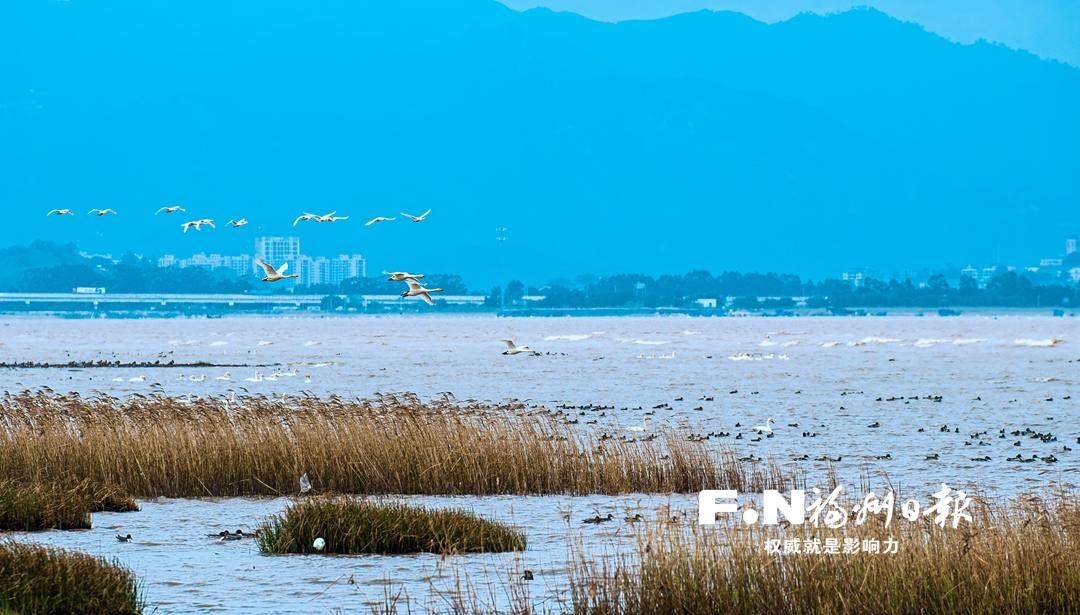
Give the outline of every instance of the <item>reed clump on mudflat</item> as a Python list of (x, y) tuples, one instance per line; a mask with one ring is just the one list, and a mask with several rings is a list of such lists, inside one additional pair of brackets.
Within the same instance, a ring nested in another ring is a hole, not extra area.
[(283, 399), (259, 397), (189, 399), (137, 395), (125, 401), (104, 395), (92, 398), (42, 393), (7, 395), (0, 400), (0, 478), (21, 477), (36, 480), (70, 476), (96, 484), (113, 485), (138, 497), (259, 496), (297, 493), (300, 475), (308, 473), (316, 491), (356, 494), (573, 494), (641, 492), (687, 492), (724, 488), (752, 491), (796, 488), (801, 476), (774, 463), (739, 462), (733, 450), (717, 443), (688, 441), (686, 433), (662, 429), (655, 439), (598, 439), (599, 432), (546, 410), (514, 405), (492, 406), (443, 400), (426, 403), (409, 394), (356, 402), (308, 397)]
[[(847, 531), (805, 526), (751, 528), (729, 524), (691, 527), (655, 526), (640, 533), (637, 554), (606, 563), (580, 558), (572, 570), (574, 612), (605, 615), (640, 613), (819, 614), (881, 614), (914, 615), (975, 613), (1014, 614), (1080, 614), (1080, 510), (1069, 498), (1059, 497), (1049, 503), (1037, 497), (994, 504), (976, 503), (971, 508), (973, 524), (939, 527), (929, 517), (912, 522), (894, 519), (889, 529), (877, 518)], [(899, 544), (896, 554), (765, 554), (766, 539), (819, 539), (823, 544), (828, 537), (842, 539), (896, 539)]]
[(0, 613), (31, 613), (37, 615), (88, 613), (99, 615), (129, 615), (141, 613), (144, 605), (139, 597), (137, 582), (133, 573), (120, 565), (81, 553), (43, 546), (6, 541), (0, 543)]
[(89, 529), (91, 525), (91, 513), (104, 511), (117, 512), (138, 511), (135, 499), (113, 485), (96, 485), (87, 481), (37, 482), (7, 480), (0, 483), (0, 531), (37, 531), (49, 529)]
[[(310, 553), (347, 554), (395, 554), (424, 552), (439, 553), (461, 553), (500, 552), (525, 550), (526, 536), (516, 529), (478, 516), (465, 510), (449, 509), (431, 509), (418, 505), (344, 497), (331, 499), (311, 499), (289, 505), (283, 513), (270, 519), (262, 528), (258, 538), (261, 552), (269, 554)], [(313, 546), (315, 538), (324, 538), (325, 546), (320, 550)]]

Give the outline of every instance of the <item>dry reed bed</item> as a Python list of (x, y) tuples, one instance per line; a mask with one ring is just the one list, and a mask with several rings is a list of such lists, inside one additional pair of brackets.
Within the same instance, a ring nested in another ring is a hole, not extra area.
[[(912, 523), (896, 515), (889, 529), (873, 517), (860, 527), (847, 526), (847, 532), (798, 525), (784, 529), (725, 525), (688, 527), (662, 524), (640, 532), (637, 553), (603, 561), (580, 557), (572, 569), (574, 612), (595, 615), (650, 613), (805, 614), (944, 614), (973, 613), (1018, 614), (1080, 614), (1080, 509), (1068, 497), (1058, 496), (1049, 502), (1033, 497), (995, 504), (975, 503), (971, 509), (974, 524), (940, 528), (926, 518)], [(898, 539), (900, 548), (896, 554), (765, 554), (764, 547), (767, 538), (815, 538), (857, 538)]]
[(137, 582), (133, 573), (118, 564), (84, 554), (53, 548), (7, 541), (0, 543), (0, 613), (31, 613), (35, 615), (65, 615), (75, 613), (92, 613), (98, 615), (136, 615), (145, 607), (139, 598)]
[(597, 432), (570, 424), (546, 410), (529, 412), (521, 405), (494, 406), (462, 405), (446, 401), (423, 404), (414, 395), (388, 396), (369, 401), (344, 402), (339, 399), (244, 397), (234, 401), (136, 396), (124, 401), (103, 395), (93, 398), (42, 393), (4, 396), (0, 402), (0, 479), (45, 480), (64, 478), (117, 486), (138, 497), (264, 496), (297, 493), (299, 475), (308, 473), (317, 491), (359, 494), (572, 494), (642, 492), (695, 492), (702, 489), (733, 488), (742, 491), (795, 488), (801, 477), (772, 463), (742, 463), (731, 450), (712, 443), (687, 442), (685, 435), (663, 430), (655, 441), (597, 441)]
[(0, 531), (36, 531), (50, 529), (89, 529), (91, 525), (91, 513), (102, 511), (125, 512), (138, 510), (137, 502), (131, 496), (123, 493), (114, 486), (99, 486), (86, 481), (75, 483), (71, 481), (59, 482), (38, 482), (14, 481), (10, 479), (0, 483)]
[[(444, 554), (517, 551), (526, 549), (526, 536), (512, 527), (483, 518), (465, 510), (449, 509), (429, 509), (422, 506), (345, 497), (333, 499), (311, 499), (291, 504), (284, 512), (269, 519), (258, 534), (260, 549), (266, 554), (316, 553), (339, 554), (394, 554), (428, 552)], [(317, 538), (323, 538), (326, 544), (319, 550), (312, 545)]]

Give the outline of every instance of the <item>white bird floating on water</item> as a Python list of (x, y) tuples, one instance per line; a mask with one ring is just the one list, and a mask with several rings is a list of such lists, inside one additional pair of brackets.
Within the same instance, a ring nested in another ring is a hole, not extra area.
[(274, 267), (269, 264), (256, 259), (255, 262), (264, 269), (266, 276), (261, 280), (264, 282), (274, 282), (290, 278), (299, 278), (298, 274), (294, 273), (294, 274), (285, 275), (285, 272), (288, 268), (288, 262), (284, 263), (281, 267), (275, 270)]
[(58, 216), (67, 215), (74, 215), (72, 210), (68, 209), (53, 209), (46, 214), (47, 216), (54, 215)]
[(771, 425), (775, 422), (771, 416), (766, 422), (766, 424), (753, 427), (753, 430), (759, 433), (772, 433)]
[(317, 537), (313, 542), (313, 546), (317, 551), (321, 551), (325, 546), (325, 540), (321, 537)]
[(420, 222), (426, 219), (427, 215), (431, 213), (431, 208), (424, 213), (419, 216), (413, 216), (409, 214), (402, 212), (401, 215), (411, 218), (414, 222)]
[(221, 381), (225, 381), (230, 380), (230, 372), (227, 371), (221, 376), (216, 377), (215, 380)]
[(260, 372), (256, 371), (254, 377), (245, 378), (245, 381), (250, 382), (261, 382), (263, 379), (262, 375)]
[(392, 221), (397, 219), (393, 217), (389, 218), (385, 217), (377, 217), (364, 224), (365, 226), (369, 226), (375, 223), (379, 222), (388, 221)]
[(174, 206), (172, 207), (163, 207), (158, 210), (155, 214), (156, 215), (163, 211), (168, 214), (173, 213), (176, 211), (187, 211), (181, 206)]
[(312, 486), (307, 473), (305, 472), (300, 478), (300, 489), (301, 493), (306, 493), (311, 490)]
[(526, 345), (518, 346), (511, 340), (503, 339), (502, 342), (506, 343), (508, 349), (501, 354), (506, 355), (514, 355), (522, 353), (539, 354), (539, 352), (530, 348)]
[(195, 382), (201, 382), (205, 381), (206, 377), (205, 374), (198, 376), (197, 378), (195, 375), (191, 375), (189, 378), (190, 381)]
[(147, 380), (146, 376), (141, 376), (129, 379), (129, 382), (143, 382)]
[(418, 280), (424, 278), (424, 274), (412, 274), (405, 272), (389, 272), (383, 271), (383, 274), (389, 275), (388, 281), (404, 281), (410, 279)]
[(434, 302), (431, 298), (428, 293), (435, 292), (442, 292), (442, 288), (429, 289), (422, 287), (420, 283), (413, 279), (406, 279), (409, 289), (400, 295), (403, 297), (419, 297), (427, 303), (433, 306)]
[(96, 213), (99, 217), (105, 215), (109, 213), (116, 215), (116, 211), (110, 208), (104, 209), (98, 209), (96, 208), (89, 211), (87, 215), (94, 214)]
[(245, 218), (238, 220), (230, 220), (229, 223), (233, 228), (237, 228), (248, 224), (248, 220)]
[(652, 418), (646, 415), (643, 419), (643, 422), (641, 426), (631, 426), (626, 428), (627, 431), (640, 432), (647, 431), (647, 422)]

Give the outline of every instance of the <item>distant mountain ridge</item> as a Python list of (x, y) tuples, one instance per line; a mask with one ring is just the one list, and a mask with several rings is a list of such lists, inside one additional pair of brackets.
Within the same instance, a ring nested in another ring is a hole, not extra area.
[[(78, 242), (90, 251), (246, 253), (257, 235), (300, 234), (305, 253), (364, 252), (372, 269), (453, 270), (482, 287), (513, 271), (531, 282), (586, 271), (775, 270), (820, 277), (850, 266), (897, 267), (992, 261), (999, 245), (1007, 261), (1051, 255), (1062, 238), (1080, 232), (1080, 115), (1080, 69), (990, 44), (958, 45), (869, 9), (826, 16), (804, 15), (771, 26), (734, 13), (701, 11), (654, 21), (603, 23), (540, 9), (518, 13), (492, 1), (325, 2), (301, 7), (282, 2), (149, 4), (130, 1), (103, 4), (11, 3), (0, 11), (0, 199), (16, 213), (0, 231), (0, 243), (20, 243), (34, 237)], [(150, 215), (164, 204), (184, 204), (195, 217), (249, 217), (250, 227), (181, 234), (175, 217)], [(350, 214), (349, 222), (290, 227), (299, 210)], [(421, 212), (434, 208), (428, 222), (361, 226), (366, 217)], [(76, 206), (79, 219), (45, 220), (42, 213), (56, 206)], [(97, 206), (114, 206), (122, 215), (100, 222), (81, 215)], [(506, 244), (495, 242), (494, 227), (508, 227)]]

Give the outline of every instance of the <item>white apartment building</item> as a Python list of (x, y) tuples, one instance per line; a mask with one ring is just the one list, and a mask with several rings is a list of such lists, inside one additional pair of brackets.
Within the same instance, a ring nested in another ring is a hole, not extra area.
[(217, 254), (212, 254), (208, 256), (204, 253), (198, 253), (187, 259), (178, 259), (173, 255), (166, 255), (158, 260), (157, 267), (177, 267), (181, 268), (192, 267), (197, 267), (210, 270), (222, 267), (231, 269), (237, 276), (244, 277), (249, 276), (252, 270), (252, 259), (249, 255), (229, 256), (224, 256)]

